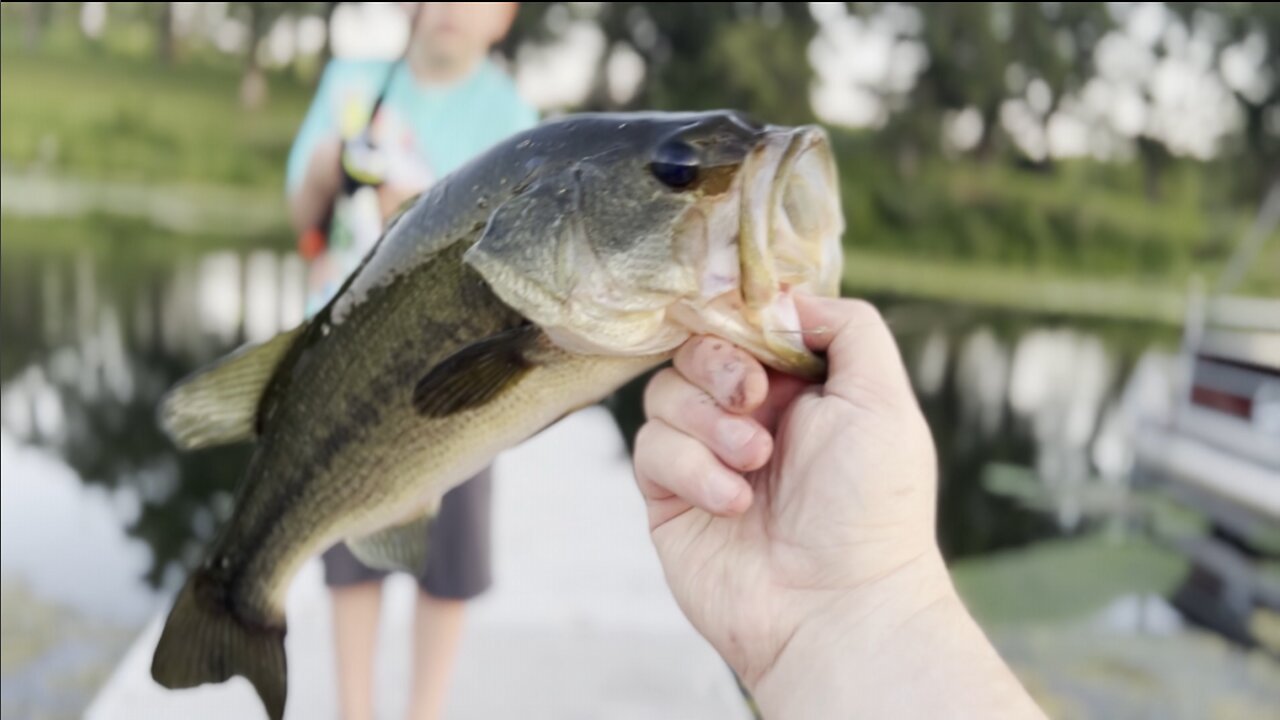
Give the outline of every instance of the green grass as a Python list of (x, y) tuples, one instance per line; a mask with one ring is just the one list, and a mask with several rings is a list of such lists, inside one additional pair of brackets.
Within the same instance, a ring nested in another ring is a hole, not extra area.
[(33, 54), (22, 51), (18, 43), (6, 42), (0, 57), (0, 101), (3, 111), (0, 129), (0, 158), (19, 171), (34, 167), (74, 177), (162, 184), (177, 182), (246, 186), (281, 192), (288, 149), (309, 101), (309, 88), (287, 74), (270, 78), (270, 100), (262, 110), (249, 112), (238, 105), (239, 72), (233, 67), (182, 65), (167, 69), (148, 58), (132, 58), (106, 53), (91, 57), (44, 52)]
[(1184, 294), (1173, 279), (1150, 281), (1139, 278), (1105, 277), (1078, 271), (1070, 272), (1043, 267), (1024, 269), (993, 263), (958, 262), (954, 260), (933, 260), (873, 251), (848, 250), (845, 257), (844, 284), (846, 292), (853, 295), (889, 295), (959, 302), (975, 305), (1032, 312), (1175, 323), (1180, 323), (1184, 316)]
[[(1160, 196), (1147, 197), (1137, 165), (1082, 161), (1058, 162), (1051, 171), (1036, 171), (999, 162), (984, 163), (930, 158), (905, 167), (869, 134), (834, 133), (850, 261), (845, 277), (855, 291), (886, 291), (995, 305), (1109, 316), (1177, 320), (1182, 297), (1195, 274), (1212, 287), (1252, 221), (1257, 204), (1234, 201), (1212, 181), (1223, 174), (1224, 168), (1182, 161), (1165, 170)], [(1280, 296), (1280, 236), (1279, 232), (1268, 241), (1237, 293)]]
[(227, 232), (216, 226), (203, 231), (179, 233), (162, 229), (145, 220), (112, 214), (92, 214), (75, 217), (50, 218), (0, 215), (0, 258), (16, 257), (74, 255), (84, 251), (86, 245), (95, 244), (94, 249), (112, 257), (118, 257), (121, 264), (145, 264), (152, 261), (161, 265), (172, 263), (174, 257), (187, 251), (188, 247), (202, 251), (221, 248), (240, 250), (265, 248), (283, 250), (292, 250), (291, 236), (272, 229), (264, 229), (258, 232)]

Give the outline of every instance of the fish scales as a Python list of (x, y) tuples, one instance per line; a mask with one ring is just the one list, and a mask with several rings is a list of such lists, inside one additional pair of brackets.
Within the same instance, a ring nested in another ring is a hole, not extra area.
[[(473, 272), (451, 283), (442, 270), (457, 272), (463, 242), (443, 250), (438, 262), (428, 263), (373, 293), (341, 323), (324, 325), (309, 338), (302, 358), (274, 392), (287, 393), (291, 386), (310, 388), (298, 403), (280, 406), (259, 443), (239, 506), (246, 511), (229, 526), (212, 553), (214, 566), (228, 558), (243, 571), (229, 580), (239, 609), (261, 622), (279, 622), (282, 603), (267, 590), (282, 590), (276, 577), (305, 559), (282, 552), (290, 546), (272, 539), (305, 531), (331, 541), (340, 538), (345, 528), (335, 522), (341, 517), (357, 528), (369, 505), (384, 501), (393, 482), (373, 483), (344, 482), (354, 474), (385, 477), (388, 462), (412, 467), (421, 447), (430, 443), (429, 422), (415, 415), (409, 403), (413, 382), (432, 366), (467, 342), (513, 326), (523, 320), (485, 290)], [(441, 309), (456, 308), (462, 300), (473, 310), (460, 317), (440, 317)], [(296, 427), (315, 428), (312, 434), (297, 433)], [(259, 477), (280, 478), (275, 482), (256, 482)], [(435, 276), (424, 282), (419, 276), (434, 272)]]

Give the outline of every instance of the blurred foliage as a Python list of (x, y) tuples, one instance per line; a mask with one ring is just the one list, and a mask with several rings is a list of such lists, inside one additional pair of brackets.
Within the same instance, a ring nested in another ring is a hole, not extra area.
[(1053, 174), (1032, 172), (998, 164), (960, 164), (936, 158), (911, 171), (898, 171), (891, 165), (875, 161), (876, 141), (873, 135), (837, 134), (838, 157), (861, 159), (841, 164), (843, 201), (849, 245), (960, 261), (977, 259), (1028, 267), (1046, 266), (1066, 270), (1131, 274), (1143, 280), (1185, 273), (1192, 262), (1224, 259), (1249, 219), (1228, 209), (1215, 218), (1201, 207), (1203, 176), (1189, 163), (1170, 173), (1170, 191), (1165, 199), (1151, 202), (1142, 196), (1138, 169), (1083, 161), (1059, 163)]
[[(917, 141), (929, 142), (936, 150), (936, 119), (942, 111), (976, 107), (983, 121), (982, 134), (975, 151), (980, 156), (991, 156), (999, 140), (999, 114), (1001, 103), (1036, 78), (1047, 83), (1054, 104), (1067, 93), (1080, 88), (1092, 72), (1091, 49), (1112, 23), (1104, 3), (909, 3), (926, 19), (921, 37), (930, 60), (911, 94), (906, 116), (931, 120), (915, 131)], [(875, 4), (859, 4), (863, 14), (873, 10)], [(1010, 84), (1010, 75), (1022, 75)]]
[[(848, 245), (855, 251), (975, 268), (1123, 279), (1137, 289), (1185, 290), (1191, 273), (1214, 275), (1239, 241), (1268, 182), (1280, 182), (1277, 129), (1266, 129), (1268, 113), (1280, 119), (1280, 78), (1273, 72), (1264, 94), (1238, 94), (1244, 126), (1210, 163), (1175, 157), (1152, 136), (1133, 142), (1136, 162), (1030, 159), (1012, 142), (1000, 120), (1001, 105), (1039, 82), (1049, 90), (1046, 120), (1061, 101), (1095, 76), (1095, 48), (1118, 24), (1116, 10), (1104, 3), (847, 3), (848, 10), (868, 24), (897, 19), (898, 32), (919, 42), (928, 59), (909, 91), (882, 89), (889, 119), (881, 130), (833, 130), (841, 174)], [(247, 67), (256, 69), (257, 45), (276, 18), (286, 14), (330, 18), (336, 3), (230, 3), (227, 12), (247, 29), (248, 49), (238, 58), (220, 53), (199, 33), (172, 37), (173, 19), (167, 4), (114, 3), (105, 33), (90, 39), (79, 30), (77, 6), (9, 2), (4, 7), (0, 155), (8, 168), (37, 168), (104, 179), (238, 184), (274, 191), (281, 186), (285, 156), (308, 99), (317, 59), (302, 57), (288, 68), (268, 70), (270, 101), (256, 111), (241, 111), (233, 99), (248, 100)], [(605, 38), (592, 89), (578, 109), (696, 109), (735, 107), (780, 124), (814, 121), (808, 95), (815, 78), (807, 50), (820, 27), (806, 4), (763, 3), (622, 3), (523, 3), (515, 27), (500, 49), (515, 60), (524, 46), (555, 42), (575, 23), (593, 23)], [(1171, 3), (1172, 17), (1214, 41), (1212, 64), (1251, 35), (1263, 38), (1269, 59), (1280, 56), (1280, 6), (1261, 4)], [(634, 51), (644, 62), (644, 78), (634, 96), (621, 102), (608, 91), (606, 66), (622, 50)], [(980, 138), (969, 151), (959, 152), (942, 142), (944, 120), (969, 107), (983, 118)], [(1241, 291), (1280, 295), (1280, 243), (1270, 242)], [(850, 292), (884, 290), (858, 286), (856, 273)]]
[[(630, 43), (646, 61), (646, 81), (629, 105), (635, 107), (658, 109), (707, 109), (730, 107), (742, 109), (774, 122), (802, 122), (812, 120), (806, 92), (813, 72), (806, 59), (805, 48), (816, 27), (805, 5), (797, 3), (607, 3), (602, 6), (597, 20), (612, 45), (619, 42)], [(770, 17), (764, 17), (764, 5), (776, 8)]]
[[(1168, 313), (1164, 297), (1180, 298), (1193, 274), (1215, 276), (1251, 221), (1259, 199), (1280, 168), (1280, 109), (1280, 5), (1245, 3), (1169, 3), (1181, 23), (1217, 27), (1209, 67), (1217, 68), (1225, 51), (1251, 37), (1263, 37), (1272, 77), (1264, 92), (1237, 96), (1243, 125), (1209, 162), (1175, 156), (1151, 134), (1134, 139), (1129, 160), (1029, 158), (999, 122), (1001, 106), (1039, 80), (1049, 89), (1049, 112), (1093, 77), (1096, 45), (1117, 23), (1114, 5), (1102, 3), (845, 3), (865, 23), (891, 12), (919, 19), (902, 30), (921, 44), (928, 60), (910, 88), (877, 89), (890, 112), (882, 127), (860, 130), (830, 128), (840, 169), (848, 255), (846, 291), (870, 296), (891, 311), (895, 333), (909, 358), (934, 326), (957, 338), (980, 324), (1009, 344), (1032, 324), (1076, 324), (1084, 314), (1125, 366), (1149, 343), (1176, 343), (1179, 312)], [(326, 50), (283, 67), (259, 67), (261, 40), (277, 17), (332, 17), (336, 2), (310, 3), (230, 3), (225, 10), (244, 25), (250, 41), (233, 54), (221, 51), (207, 33), (175, 33), (173, 4), (113, 3), (104, 33), (91, 38), (79, 28), (81, 4), (7, 3), (0, 7), (0, 156), (7, 179), (24, 172), (159, 185), (232, 186), (268, 197), (280, 197), (286, 156)], [(738, 108), (776, 124), (812, 122), (810, 45), (820, 27), (805, 3), (622, 3), (524, 3), (501, 53), (517, 61), (523, 48), (558, 41), (573, 23), (592, 23), (605, 38), (591, 88), (577, 110)], [(68, 221), (22, 221), (4, 217), (4, 266), (28, 269), (5, 274), (0, 374), (7, 382), (49, 344), (26, 319), (43, 303), (37, 281), (53, 266), (65, 270), (85, 248), (103, 269), (103, 293), (120, 296), (122, 307), (156, 304), (175, 263), (199, 246), (288, 243), (283, 236), (226, 237), (218, 228), (180, 238), (119, 217), (90, 216)], [(984, 552), (1056, 533), (1046, 518), (984, 492), (979, 481), (988, 462), (1029, 462), (1031, 439), (1012, 427), (981, 449), (964, 432), (954, 391), (921, 400), (938, 440), (944, 475), (940, 521), (944, 545), (952, 557)], [(72, 411), (84, 420), (72, 462), (93, 482), (133, 482), (169, 450), (151, 421), (156, 391), (121, 406), (78, 405), (71, 388)], [(238, 474), (241, 448), (180, 457), (183, 492), (145, 509), (135, 531), (162, 551), (156, 573), (190, 546), (191, 526)], [(1240, 292), (1280, 295), (1280, 243), (1273, 240), (1255, 260)], [(614, 97), (605, 71), (610, 58), (628, 51), (641, 57), (645, 76), (632, 98)], [(941, 135), (948, 116), (973, 108), (983, 120), (979, 139), (966, 151), (947, 146)], [(164, 387), (191, 369), (195, 360), (142, 350), (142, 364), (153, 388)], [(639, 381), (610, 401), (628, 437), (639, 422)], [(246, 79), (256, 71), (271, 89), (260, 106), (244, 110)], [(1130, 570), (1148, 550), (1140, 547), (1097, 578), (1100, 588)], [(1150, 573), (1138, 567), (1134, 576), (1153, 587), (1164, 582), (1169, 566), (1158, 558)], [(1018, 589), (992, 576), (1000, 592), (978, 602), (1017, 602)], [(980, 316), (959, 302), (919, 311), (919, 296), (987, 306)], [(1071, 554), (1048, 557), (1074, 573), (1090, 573)]]
[[(7, 36), (0, 57), (0, 101), (4, 107), (0, 135), (0, 153), (6, 165), (102, 180), (241, 185), (282, 192), (285, 156), (309, 99), (309, 88), (289, 74), (278, 73), (272, 100), (262, 112), (242, 112), (237, 105), (239, 75), (235, 69), (194, 62), (178, 71), (155, 63), (150, 57), (110, 53), (98, 57), (85, 50), (33, 55), (12, 49)], [(0, 29), (6, 36), (11, 30), (7, 24)]]
[[(916, 157), (941, 150), (940, 129), (944, 112), (976, 107), (983, 118), (982, 138), (970, 155), (986, 160), (1002, 159), (1016, 165), (1026, 161), (1010, 142), (998, 118), (1001, 102), (1023, 96), (1031, 82), (1043, 81), (1050, 92), (1046, 119), (1064, 97), (1082, 88), (1095, 74), (1094, 57), (1099, 42), (1118, 25), (1115, 3), (904, 3), (858, 2), (845, 4), (853, 14), (870, 22), (898, 16), (904, 33), (921, 41), (928, 60), (904, 102), (896, 103), (890, 124), (877, 134), (897, 151), (910, 150)], [(522, 43), (546, 43), (565, 31), (570, 17), (596, 22), (610, 51), (623, 45), (639, 53), (645, 62), (645, 79), (638, 93), (624, 107), (667, 109), (705, 109), (732, 106), (771, 118), (812, 117), (807, 94), (814, 73), (805, 50), (819, 28), (806, 4), (761, 2), (656, 4), (655, 3), (522, 3), (520, 20), (503, 46), (511, 56)], [(1184, 31), (1194, 31), (1213, 43), (1209, 67), (1221, 65), (1223, 52), (1256, 34), (1264, 40), (1267, 59), (1262, 68), (1275, 67), (1280, 51), (1280, 7), (1274, 3), (1166, 3)], [(1257, 202), (1280, 166), (1280, 131), (1266, 128), (1266, 113), (1280, 108), (1280, 78), (1272, 76), (1259, 96), (1234, 91), (1245, 112), (1245, 129), (1226, 151), (1235, 190), (1245, 202)], [(606, 97), (594, 92), (583, 105), (587, 109), (612, 107)], [(609, 51), (599, 58), (598, 78), (603, 80)], [(1171, 159), (1166, 150), (1138, 150), (1158, 153), (1165, 164)], [(1156, 47), (1157, 57), (1169, 53), (1163, 39)]]
[(1110, 601), (1122, 596), (1147, 594), (1167, 596), (1187, 572), (1186, 561), (1171, 551), (1139, 538), (1116, 540), (1098, 536), (1045, 541), (1027, 547), (959, 561), (952, 566), (952, 577), (966, 604), (980, 621), (998, 620), (1003, 623), (1023, 623), (1074, 618), (1101, 609)]
[[(1138, 162), (1060, 161), (1027, 157), (1011, 140), (999, 119), (1003, 102), (1023, 96), (1030, 84), (1042, 81), (1050, 94), (1043, 125), (1065, 96), (1080, 90), (1095, 74), (1094, 57), (1099, 41), (1117, 26), (1116, 13), (1105, 3), (846, 3), (852, 13), (868, 21), (888, 13), (917, 18), (915, 35), (929, 59), (904, 98), (886, 90), (881, 99), (894, 110), (880, 131), (834, 131), (850, 248), (950, 264), (1127, 278), (1136, 290), (1157, 286), (1183, 292), (1192, 273), (1215, 275), (1238, 242), (1269, 183), (1280, 182), (1277, 130), (1264, 129), (1266, 112), (1280, 116), (1280, 77), (1272, 77), (1265, 97), (1236, 96), (1245, 108), (1246, 127), (1211, 163), (1175, 157), (1155, 138), (1141, 134), (1133, 144)], [(805, 51), (818, 26), (804, 4), (750, 3), (525, 3), (507, 48), (510, 53), (522, 43), (549, 43), (575, 19), (597, 23), (609, 50), (600, 57), (596, 85), (603, 84), (611, 51), (623, 46), (645, 60), (645, 79), (635, 97), (619, 105), (597, 86), (579, 109), (705, 109), (737, 106), (775, 123), (812, 121), (808, 92), (815, 76)], [(1256, 32), (1266, 38), (1270, 68), (1280, 54), (1280, 8), (1246, 3), (1174, 3), (1175, 15), (1190, 28), (1214, 25), (1213, 65), (1225, 50)], [(944, 118), (965, 108), (975, 108), (982, 119), (981, 136), (970, 151), (958, 153), (941, 142)], [(1240, 292), (1280, 295), (1280, 243), (1271, 242)]]
[(1166, 4), (1186, 23), (1223, 23), (1224, 31), (1214, 49), (1214, 60), (1221, 62), (1224, 48), (1243, 41), (1252, 36), (1260, 37), (1265, 45), (1266, 58), (1264, 66), (1271, 71), (1265, 91), (1256, 96), (1236, 91), (1235, 96), (1244, 108), (1244, 130), (1230, 151), (1242, 191), (1259, 193), (1267, 182), (1280, 182), (1280, 72), (1280, 7), (1278, 3), (1232, 2), (1216, 3), (1173, 2)]
[[(961, 271), (970, 286), (986, 284), (984, 273), (1011, 269), (1054, 277), (1113, 278), (1140, 292), (1155, 288), (1181, 294), (1193, 274), (1215, 276), (1246, 228), (1267, 181), (1279, 182), (1276, 131), (1265, 128), (1268, 111), (1280, 118), (1280, 78), (1273, 77), (1264, 96), (1239, 96), (1245, 125), (1210, 163), (1175, 157), (1151, 137), (1134, 142), (1136, 162), (1028, 159), (1008, 137), (999, 119), (1001, 104), (1043, 81), (1052, 109), (1094, 76), (1094, 49), (1118, 21), (1105, 3), (850, 3), (850, 11), (870, 24), (890, 14), (917, 18), (899, 22), (929, 57), (908, 93), (882, 92), (892, 111), (883, 129), (854, 131), (834, 129), (850, 250), (876, 257), (903, 258)], [(245, 75), (255, 52), (224, 56), (202, 36), (171, 37), (172, 13), (145, 3), (114, 3), (106, 32), (94, 40), (80, 33), (76, 7), (10, 2), (4, 6), (0, 154), (7, 168), (33, 168), (99, 179), (241, 185), (278, 193), (289, 144), (309, 99), (317, 58), (299, 58), (292, 66), (264, 71), (271, 99), (254, 112), (237, 106), (255, 98)], [(593, 84), (580, 109), (670, 109), (739, 108), (775, 123), (813, 122), (809, 93), (815, 78), (807, 50), (819, 27), (807, 5), (758, 3), (524, 3), (502, 51), (516, 60), (522, 46), (553, 42), (573, 23), (594, 23), (606, 39)], [(1173, 3), (1174, 14), (1191, 28), (1217, 22), (1215, 57), (1253, 33), (1265, 38), (1269, 58), (1280, 52), (1280, 8), (1247, 4)], [(227, 11), (246, 26), (252, 49), (277, 17), (286, 14), (331, 17), (335, 3), (231, 3)], [(635, 95), (621, 103), (608, 92), (606, 66), (612, 54), (626, 48), (645, 63), (644, 79)], [(982, 116), (981, 137), (970, 151), (958, 152), (941, 141), (944, 119), (968, 107)], [(1280, 295), (1280, 243), (1270, 242), (1240, 292)], [(894, 290), (874, 282), (851, 268), (850, 293)], [(931, 274), (948, 287), (963, 287), (944, 272)]]

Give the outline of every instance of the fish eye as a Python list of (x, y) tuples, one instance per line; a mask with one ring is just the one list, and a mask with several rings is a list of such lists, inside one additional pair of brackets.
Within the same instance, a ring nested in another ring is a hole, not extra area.
[(695, 149), (684, 142), (673, 141), (665, 143), (658, 148), (650, 164), (650, 169), (655, 178), (671, 188), (680, 189), (688, 187), (698, 178), (698, 159)]

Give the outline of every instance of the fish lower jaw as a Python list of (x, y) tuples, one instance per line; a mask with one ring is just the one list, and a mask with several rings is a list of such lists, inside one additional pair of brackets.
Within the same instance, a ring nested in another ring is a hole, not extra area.
[(726, 293), (710, 301), (683, 301), (671, 307), (668, 318), (693, 334), (713, 335), (740, 346), (768, 366), (781, 372), (816, 381), (826, 375), (825, 363), (808, 349), (803, 342), (803, 333), (791, 294), (781, 290), (765, 305), (758, 307), (746, 305), (737, 292)]
[(827, 138), (820, 130), (808, 128), (774, 136), (747, 159), (739, 189), (740, 203), (736, 243), (736, 288), (707, 298), (721, 289), (705, 281), (702, 302), (682, 318), (691, 327), (699, 327), (731, 340), (752, 352), (764, 363), (780, 371), (814, 380), (823, 378), (826, 365), (806, 347), (793, 292), (810, 292), (821, 295), (837, 295), (842, 256), (840, 240), (843, 228), (834, 167)]

